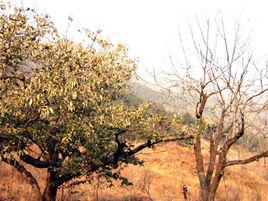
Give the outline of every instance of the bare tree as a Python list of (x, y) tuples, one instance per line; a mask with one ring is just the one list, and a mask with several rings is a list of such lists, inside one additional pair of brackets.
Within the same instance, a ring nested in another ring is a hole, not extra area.
[[(243, 38), (241, 31), (242, 27), (240, 22), (232, 25), (232, 35), (222, 19), (213, 21), (207, 20), (204, 27), (197, 18), (197, 26), (189, 25), (189, 36), (195, 54), (190, 55), (184, 43), (188, 41), (183, 38), (181, 32), (179, 36), (182, 52), (182, 57), (185, 61), (181, 68), (177, 68), (177, 65), (172, 61), (174, 71), (164, 78), (167, 85), (164, 86), (176, 95), (176, 97), (186, 101), (189, 107), (196, 117), (196, 124), (190, 129), (194, 136), (193, 145), (196, 161), (196, 165), (200, 186), (201, 201), (211, 201), (215, 200), (216, 191), (224, 174), (224, 170), (229, 166), (247, 164), (264, 157), (268, 157), (268, 150), (261, 150), (250, 158), (234, 160), (228, 160), (228, 153), (232, 146), (242, 138), (246, 133), (255, 132), (251, 134), (257, 135), (253, 128), (261, 122), (258, 120), (261, 115), (265, 115), (265, 110), (267, 103), (267, 99), (265, 96), (268, 91), (266, 69), (257, 67), (257, 64), (253, 62), (253, 55), (249, 50), (249, 44), (250, 38)], [(202, 151), (203, 142), (205, 135), (209, 142), (209, 151), (208, 155)]]
[(146, 169), (143, 172), (143, 174), (141, 178), (140, 185), (140, 189), (147, 194), (147, 195), (149, 199), (150, 200), (152, 201), (153, 200), (151, 194), (151, 188), (153, 181), (153, 177), (151, 171), (150, 171)]

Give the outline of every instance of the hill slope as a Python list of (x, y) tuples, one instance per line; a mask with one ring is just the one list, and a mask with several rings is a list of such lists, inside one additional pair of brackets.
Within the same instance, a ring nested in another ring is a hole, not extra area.
[[(193, 152), (191, 148), (180, 146), (174, 143), (172, 144), (163, 144), (158, 146), (154, 149), (148, 149), (137, 155), (145, 161), (144, 167), (129, 166), (123, 169), (123, 175), (127, 176), (133, 183), (133, 186), (124, 187), (115, 182), (113, 187), (109, 188), (107, 183), (101, 179), (100, 180), (94, 179), (91, 184), (84, 184), (71, 189), (60, 189), (58, 195), (58, 200), (89, 201), (97, 200), (102, 201), (122, 201), (126, 200), (133, 201), (143, 200), (168, 201), (177, 201), (184, 200), (182, 192), (183, 185), (186, 185), (188, 189), (188, 200), (198, 200), (198, 184), (197, 175), (195, 169), (195, 161)], [(221, 183), (217, 196), (217, 200), (222, 201), (268, 201), (268, 167), (264, 165), (263, 159), (258, 162), (255, 162), (246, 166), (237, 166), (226, 170), (224, 178)], [(0, 200), (36, 200), (31, 197), (31, 187), (15, 172), (9, 167), (5, 165), (1, 165), (0, 170)], [(237, 158), (238, 154), (248, 157), (251, 153), (247, 152), (240, 147), (237, 147), (231, 151), (229, 158)], [(34, 175), (40, 180), (45, 179), (45, 172), (39, 171), (34, 171)], [(206, 143), (203, 149), (206, 152)]]

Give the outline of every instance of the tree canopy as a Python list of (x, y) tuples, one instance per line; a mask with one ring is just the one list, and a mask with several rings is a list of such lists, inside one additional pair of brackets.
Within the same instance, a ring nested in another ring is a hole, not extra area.
[[(67, 181), (77, 177), (95, 172), (127, 182), (119, 173), (112, 171), (122, 163), (140, 164), (134, 154), (151, 145), (160, 141), (161, 118), (155, 114), (151, 113), (149, 104), (145, 102), (137, 106), (128, 106), (121, 100), (128, 91), (128, 84), (133, 75), (136, 64), (127, 54), (127, 49), (121, 44), (115, 45), (109, 41), (102, 38), (99, 32), (94, 33), (87, 30), (82, 31), (86, 39), (83, 43), (75, 42), (61, 35), (57, 30), (47, 15), (38, 14), (35, 10), (28, 8), (18, 8), (7, 5), (1, 5), (0, 26), (0, 143), (0, 152), (1, 160), (13, 166), (27, 178), (36, 188), (41, 198), (38, 182), (22, 164), (26, 163), (38, 168), (47, 168), (47, 185), (42, 196), (42, 200), (55, 200), (57, 188)], [(129, 139), (128, 135), (138, 135), (143, 136), (144, 142), (135, 147)], [(38, 157), (31, 154), (33, 145), (38, 147)]]

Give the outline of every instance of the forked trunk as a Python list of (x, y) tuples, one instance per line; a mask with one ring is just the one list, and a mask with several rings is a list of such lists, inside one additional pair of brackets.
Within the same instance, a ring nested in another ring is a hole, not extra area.
[(202, 190), (201, 188), (201, 199), (199, 200), (204, 201), (214, 201), (215, 199), (215, 192), (211, 192), (207, 190)]
[(209, 195), (209, 193), (207, 189), (201, 189), (201, 201), (208, 201)]
[(215, 199), (216, 192), (210, 192), (209, 196), (208, 201), (214, 201)]
[(42, 197), (42, 201), (55, 201), (56, 199), (57, 191), (57, 187), (55, 181), (54, 181), (52, 176), (51, 178), (51, 174), (48, 170), (47, 179), (47, 183), (44, 191)]
[(214, 181), (208, 186), (207, 187), (203, 186), (200, 185), (201, 193), (200, 193), (201, 195), (201, 199), (199, 200), (204, 201), (214, 201), (215, 199), (216, 194), (220, 181), (222, 177), (222, 175), (217, 175), (214, 179)]

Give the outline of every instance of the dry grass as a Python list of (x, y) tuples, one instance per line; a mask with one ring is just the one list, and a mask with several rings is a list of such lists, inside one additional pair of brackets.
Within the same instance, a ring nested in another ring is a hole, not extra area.
[[(60, 189), (58, 195), (58, 200), (75, 201), (132, 201), (149, 201), (153, 200), (160, 201), (177, 201), (184, 200), (182, 192), (183, 184), (187, 185), (189, 194), (189, 200), (193, 201), (198, 199), (199, 195), (197, 174), (195, 170), (195, 161), (193, 152), (191, 148), (183, 147), (173, 144), (161, 145), (152, 150), (147, 149), (137, 156), (146, 161), (144, 167), (137, 167), (130, 165), (123, 170), (123, 175), (129, 178), (134, 185), (126, 187), (115, 182), (115, 186), (110, 189), (104, 181), (95, 179), (92, 183), (78, 186), (73, 189)], [(268, 201), (268, 167), (264, 166), (263, 160), (245, 166), (236, 166), (226, 170), (224, 178), (221, 182), (217, 196), (217, 200), (222, 201)], [(0, 167), (0, 201), (3, 200), (31, 200), (31, 186), (26, 183), (24, 179), (19, 176), (12, 168), (2, 164)], [(249, 153), (237, 146), (230, 154), (228, 158), (237, 158), (239, 153), (244, 156), (249, 156)], [(40, 181), (45, 179), (45, 172), (35, 170), (34, 174)], [(44, 188), (44, 183), (41, 182), (41, 188)], [(206, 144), (204, 144), (204, 151), (206, 151)]]

